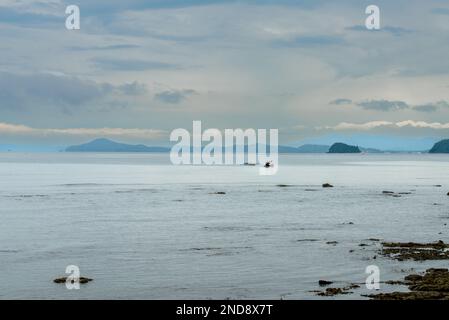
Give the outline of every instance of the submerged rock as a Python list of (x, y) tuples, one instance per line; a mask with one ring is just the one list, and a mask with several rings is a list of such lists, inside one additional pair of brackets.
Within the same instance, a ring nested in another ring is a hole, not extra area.
[(349, 292), (342, 289), (344, 288), (327, 288), (325, 291), (317, 293), (318, 296), (333, 296), (341, 294), (348, 294), (353, 292)]
[(223, 192), (219, 191), (221, 192), (214, 192), (209, 194), (221, 195), (225, 195), (226, 193), (227, 192)]

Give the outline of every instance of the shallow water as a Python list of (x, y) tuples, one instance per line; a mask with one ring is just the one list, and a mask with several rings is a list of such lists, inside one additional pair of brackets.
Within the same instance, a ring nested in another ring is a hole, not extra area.
[[(382, 281), (400, 279), (413, 268), (420, 272), (431, 266), (444, 266), (445, 262), (400, 262), (389, 260), (378, 255), (379, 243), (367, 239), (376, 238), (392, 241), (448, 241), (449, 203), (449, 155), (404, 154), (308, 155), (281, 155), (278, 175), (272, 176), (259, 176), (257, 167), (242, 166), (226, 167), (172, 166), (168, 161), (168, 154), (80, 154), (62, 153), (32, 154), (0, 153), (0, 299), (18, 298), (73, 299), (83, 298), (176, 299), (214, 298), (273, 299), (322, 299), (309, 291), (318, 289), (318, 279), (336, 280), (335, 286), (343, 286), (350, 282), (365, 282), (367, 265), (379, 265)], [(79, 265), (82, 274), (95, 280), (77, 290), (67, 290), (64, 285), (53, 284), (52, 279), (64, 275), (66, 265)], [(363, 286), (352, 294), (332, 298), (343, 299), (361, 299), (360, 294), (370, 293)], [(408, 193), (396, 198), (381, 194), (383, 190)], [(320, 185), (326, 182), (333, 184), (335, 188), (323, 189)], [(381, 291), (391, 290), (391, 286), (381, 285)], [(227, 192), (223, 196), (214, 192)], [(326, 243), (337, 240), (335, 245)]]

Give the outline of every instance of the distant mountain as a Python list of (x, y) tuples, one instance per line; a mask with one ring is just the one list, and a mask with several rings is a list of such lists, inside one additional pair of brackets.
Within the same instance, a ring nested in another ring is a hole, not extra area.
[(430, 151), (428, 152), (431, 153), (449, 153), (449, 139), (445, 139), (447, 140), (442, 140), (434, 144), (434, 145)]
[[(66, 152), (132, 152), (163, 153), (170, 152), (170, 147), (155, 147), (147, 146), (142, 144), (134, 145), (116, 142), (105, 138), (99, 138), (87, 143), (79, 145), (70, 146), (65, 149)], [(363, 148), (349, 145), (342, 143), (334, 143), (331, 147), (327, 145), (306, 144), (298, 147), (294, 147), (279, 145), (278, 148), (278, 152), (282, 154), (285, 153), (358, 153), (362, 152), (369, 153), (380, 153), (385, 152), (380, 150), (371, 148)], [(256, 150), (266, 151), (269, 152), (269, 146), (260, 145), (256, 145)], [(222, 152), (231, 151), (236, 152), (237, 148), (235, 145), (233, 147), (228, 149), (223, 146)], [(248, 153), (248, 145), (243, 146), (244, 153)], [(189, 150), (193, 151), (192, 146)], [(449, 140), (445, 140), (441, 142), (449, 141)]]
[(329, 150), (330, 146), (328, 145), (318, 145), (310, 144), (306, 144), (296, 148), (296, 149), (298, 153), (327, 153)]
[(342, 143), (334, 143), (330, 148), (328, 152), (329, 153), (361, 153), (361, 151), (358, 146), (353, 146)]
[(100, 138), (84, 144), (72, 146), (67, 147), (65, 151), (68, 152), (169, 152), (170, 149), (162, 147), (149, 147), (141, 144), (137, 145), (133, 145), (115, 142), (108, 139)]

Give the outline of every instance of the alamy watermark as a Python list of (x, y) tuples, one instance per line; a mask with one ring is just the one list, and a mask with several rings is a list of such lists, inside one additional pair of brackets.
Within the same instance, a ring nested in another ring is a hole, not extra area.
[(380, 9), (378, 6), (374, 5), (370, 5), (366, 7), (365, 13), (369, 15), (366, 19), (365, 21), (365, 25), (368, 30), (379, 30), (380, 28)]
[(369, 274), (365, 282), (366, 288), (369, 290), (379, 290), (380, 288), (380, 270), (378, 266), (374, 265), (370, 265), (366, 267), (365, 272), (365, 273)]
[(80, 10), (78, 6), (76, 5), (70, 5), (66, 7), (65, 13), (69, 15), (66, 19), (65, 23), (66, 29), (71, 30), (79, 30), (80, 28)]
[(79, 290), (80, 288), (80, 270), (78, 266), (74, 265), (67, 265), (65, 273), (69, 274), (65, 282), (66, 287), (69, 291), (74, 289)]
[[(203, 132), (202, 129), (201, 121), (193, 121), (192, 135), (187, 129), (180, 128), (173, 130), (170, 135), (170, 141), (177, 142), (171, 149), (170, 156), (171, 162), (176, 165), (255, 165), (260, 164), (259, 175), (275, 175), (278, 169), (278, 129), (269, 129), (269, 141), (267, 144), (267, 129), (224, 129), (224, 142), (222, 132), (217, 129), (208, 129)], [(203, 146), (203, 142), (208, 144)]]

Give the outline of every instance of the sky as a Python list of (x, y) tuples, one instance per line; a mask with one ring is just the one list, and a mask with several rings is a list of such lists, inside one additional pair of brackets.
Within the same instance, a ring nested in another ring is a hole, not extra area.
[[(279, 129), (279, 144), (296, 145), (309, 142), (329, 144), (335, 139), (383, 149), (422, 149), (443, 138), (449, 138), (449, 1), (392, 0), (386, 1), (258, 0), (157, 0), (103, 1), (81, 0), (0, 0), (0, 145), (28, 145), (51, 146), (81, 143), (101, 136), (123, 142), (168, 145), (170, 132), (178, 127), (192, 131), (192, 120), (201, 120), (204, 128), (230, 128)], [(380, 30), (367, 30), (365, 8), (372, 3), (380, 8)], [(66, 30), (67, 5), (79, 5), (81, 30)]]

